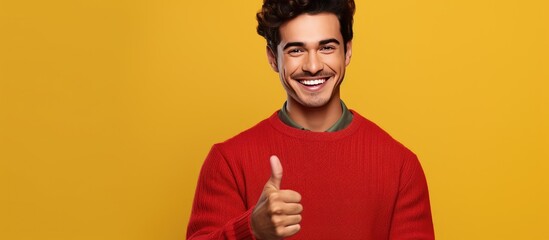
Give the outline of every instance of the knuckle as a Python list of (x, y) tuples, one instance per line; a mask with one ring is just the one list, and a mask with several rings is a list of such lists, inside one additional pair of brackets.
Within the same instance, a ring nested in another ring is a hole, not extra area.
[(269, 212), (272, 216), (273, 215), (281, 214), (282, 211), (280, 207), (276, 204), (272, 204), (270, 205), (269, 206)]
[(301, 228), (301, 225), (299, 224), (294, 225), (296, 226), (295, 231), (295, 233), (299, 232)]
[(296, 222), (299, 223), (302, 221), (302, 216), (301, 215), (297, 215), (296, 218)]
[(280, 227), (276, 227), (275, 232), (276, 230), (276, 235), (282, 237), (284, 237), (286, 232), (285, 233), (285, 228), (282, 226), (278, 226)]
[(299, 203), (296, 207), (296, 211), (299, 213), (301, 213), (303, 210), (303, 206), (300, 204)]
[(268, 200), (271, 202), (276, 202), (278, 200), (279, 196), (279, 194), (275, 192), (268, 195)]
[(273, 216), (271, 219), (271, 221), (273, 225), (273, 226), (278, 227), (278, 226), (282, 226), (283, 221), (280, 217), (276, 216)]
[(296, 193), (296, 198), (298, 202), (300, 202), (302, 198), (301, 194), (297, 192)]

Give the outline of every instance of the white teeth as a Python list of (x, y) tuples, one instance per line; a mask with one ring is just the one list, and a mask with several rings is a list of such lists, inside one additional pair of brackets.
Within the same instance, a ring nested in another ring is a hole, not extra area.
[(327, 80), (323, 79), (318, 79), (314, 80), (304, 80), (300, 81), (300, 83), (305, 85), (312, 86), (321, 84), (325, 82)]

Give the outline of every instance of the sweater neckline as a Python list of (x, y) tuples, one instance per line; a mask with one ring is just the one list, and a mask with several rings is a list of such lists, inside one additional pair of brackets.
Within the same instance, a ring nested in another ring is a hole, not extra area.
[(289, 126), (280, 120), (278, 116), (280, 110), (278, 110), (269, 117), (268, 121), (272, 127), (281, 133), (287, 135), (291, 137), (302, 139), (306, 139), (310, 141), (331, 141), (343, 138), (353, 134), (357, 131), (362, 123), (364, 118), (352, 109), (349, 109), (353, 115), (353, 118), (350, 124), (345, 128), (341, 130), (334, 132), (316, 132), (298, 129), (293, 127)]

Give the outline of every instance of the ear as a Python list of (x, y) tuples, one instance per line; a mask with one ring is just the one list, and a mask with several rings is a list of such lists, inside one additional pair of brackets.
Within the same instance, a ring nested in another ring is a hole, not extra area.
[(278, 68), (276, 55), (274, 53), (272, 49), (268, 46), (266, 46), (266, 52), (269, 64), (274, 71), (277, 72), (278, 72)]
[(351, 40), (347, 42), (346, 45), (345, 61), (345, 65), (348, 66), (350, 63), (351, 58), (352, 54), (352, 40)]

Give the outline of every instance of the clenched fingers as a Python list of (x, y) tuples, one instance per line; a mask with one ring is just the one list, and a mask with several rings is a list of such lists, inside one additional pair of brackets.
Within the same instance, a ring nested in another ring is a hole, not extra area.
[(302, 219), (301, 215), (276, 215), (271, 218), (273, 225), (275, 228), (291, 226), (292, 225), (298, 224), (300, 223)]
[(292, 203), (299, 203), (301, 200), (301, 196), (298, 192), (291, 190), (281, 190), (274, 192), (270, 193), (268, 197), (270, 202), (283, 201), (281, 202)]
[(303, 211), (303, 207), (301, 204), (297, 203), (293, 203), (273, 202), (269, 207), (270, 213), (273, 215), (292, 215), (299, 214)]
[(298, 224), (293, 224), (295, 225), (285, 226), (281, 226), (276, 228), (276, 235), (283, 238), (291, 236), (295, 234), (300, 231), (301, 226)]

